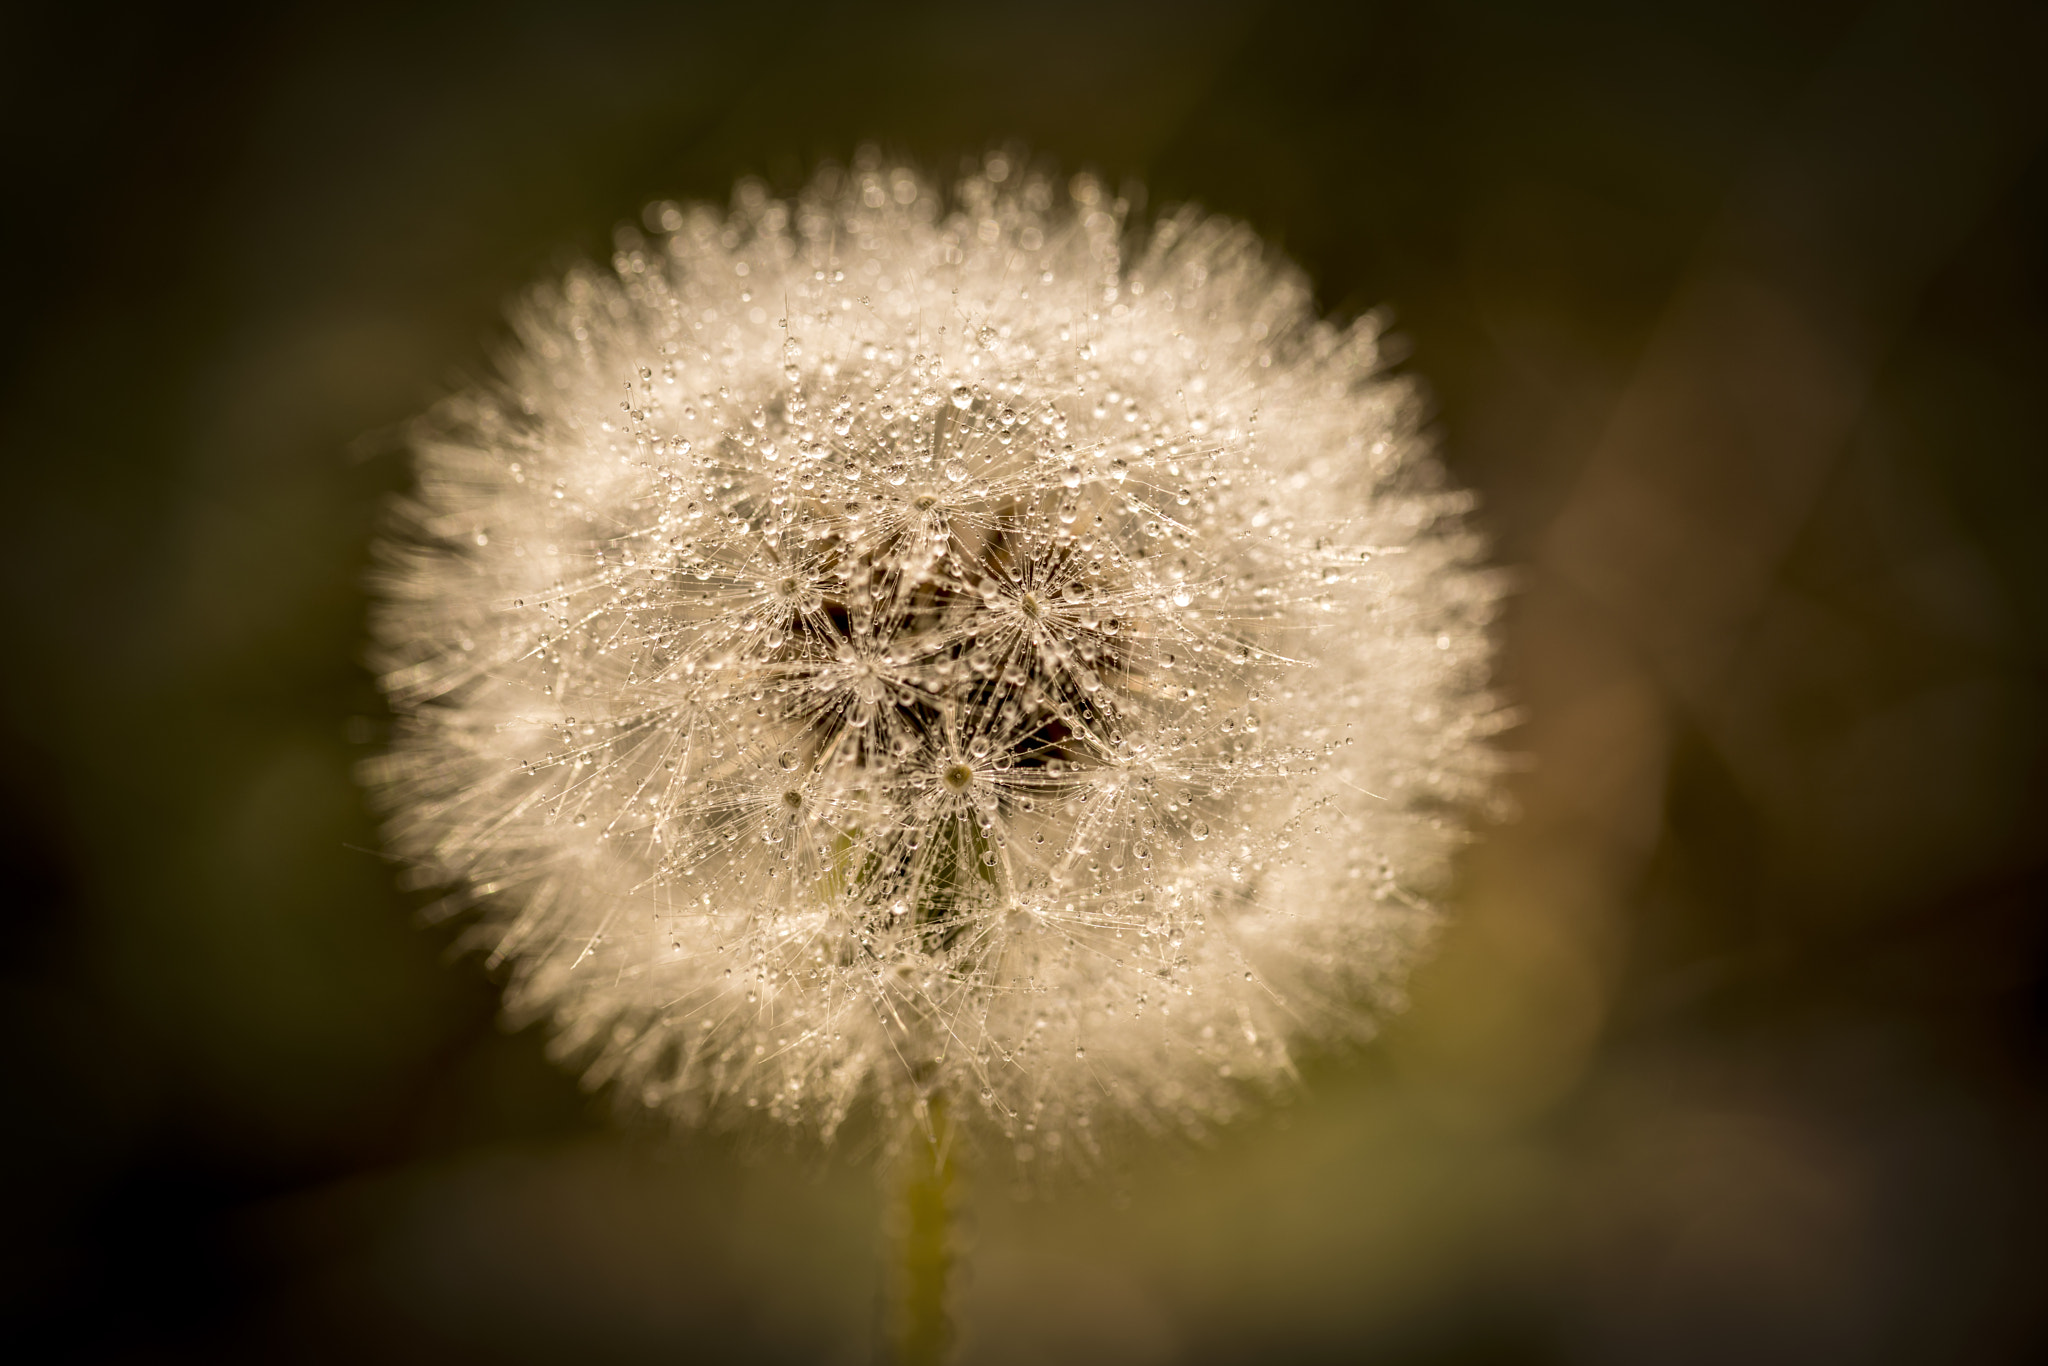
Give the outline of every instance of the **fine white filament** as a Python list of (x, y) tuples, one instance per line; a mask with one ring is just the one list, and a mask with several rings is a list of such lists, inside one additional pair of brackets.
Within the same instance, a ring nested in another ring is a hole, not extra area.
[(398, 855), (481, 910), (474, 933), (510, 971), (509, 1012), (552, 1018), (560, 1051), (631, 1096), (695, 1122), (754, 1110), (831, 1134), (858, 1103), (899, 1113), (940, 1088), (1033, 1157), (1083, 1157), (1106, 1118), (1201, 1129), (1289, 1070), (1289, 1039), (1358, 1036), (1387, 1008), (1437, 916), (1428, 899), (1495, 771), (1486, 625), (1499, 592), (1425, 443), (1411, 387), (1382, 376), (1375, 318), (1342, 329), (1315, 319), (1304, 279), (1240, 224), (1184, 209), (1137, 233), (1125, 204), (1085, 177), (1061, 187), (996, 154), (946, 190), (870, 156), (823, 172), (792, 202), (742, 183), (731, 211), (655, 205), (651, 240), (625, 233), (609, 270), (583, 269), (525, 299), (496, 381), (454, 396), (421, 423), (417, 489), (382, 542), (375, 658), (400, 726), (372, 774)]

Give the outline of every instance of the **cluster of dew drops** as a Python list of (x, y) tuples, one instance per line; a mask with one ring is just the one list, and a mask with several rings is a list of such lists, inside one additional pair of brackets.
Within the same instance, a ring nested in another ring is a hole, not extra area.
[(1298, 534), (1260, 444), (1256, 375), (1212, 374), (1190, 333), (1213, 261), (1135, 279), (1118, 268), (1125, 205), (1080, 179), (1067, 206), (996, 156), (941, 209), (927, 184), (877, 166), (837, 173), (792, 204), (744, 186), (733, 216), (655, 205), (653, 240), (625, 236), (610, 275), (584, 271), (528, 307), (505, 390), (470, 414), (466, 477), (435, 511), (481, 593), (450, 656), (474, 706), (467, 758), (495, 753), (505, 768), (480, 780), (460, 765), (437, 813), (438, 848), (486, 890), (526, 883), (524, 906), (495, 949), (524, 963), (523, 990), (650, 1104), (700, 1111), (721, 1101), (834, 1123), (877, 1075), (959, 1087), (1016, 1136), (1086, 1124), (1089, 1101), (1045, 1084), (1048, 1074), (1093, 1073), (1097, 1092), (1142, 1083), (1147, 1056), (1178, 1041), (1215, 1075), (1285, 1064), (1245, 1003), (1275, 996), (1222, 930), (1329, 805), (1303, 785), (1348, 737), (1265, 725), (1277, 689), (1293, 698), (1316, 635), (1378, 552), (1357, 540)]

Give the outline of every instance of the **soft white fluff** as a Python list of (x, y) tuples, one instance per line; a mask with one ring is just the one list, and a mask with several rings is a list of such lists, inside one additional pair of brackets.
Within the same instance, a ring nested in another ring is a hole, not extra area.
[(421, 426), (417, 493), (383, 543), (377, 658), (401, 728), (374, 773), (398, 852), (481, 904), (478, 932), (511, 971), (510, 1011), (553, 1016), (562, 1049), (638, 1098), (691, 1119), (755, 1109), (831, 1132), (864, 1096), (893, 1111), (940, 1087), (1041, 1157), (1090, 1146), (1098, 1111), (1171, 1127), (1202, 1126), (1287, 1069), (1290, 1037), (1356, 1034), (1387, 1006), (1436, 917), (1426, 897), (1492, 774), (1485, 624), (1498, 594), (1422, 441), (1410, 387), (1381, 377), (1375, 319), (1341, 329), (1315, 320), (1302, 276), (1239, 224), (1186, 209), (1139, 233), (1095, 182), (1058, 187), (996, 156), (946, 191), (874, 160), (824, 172), (792, 203), (743, 184), (731, 212), (656, 206), (661, 233), (528, 298), (497, 382), (453, 397)]

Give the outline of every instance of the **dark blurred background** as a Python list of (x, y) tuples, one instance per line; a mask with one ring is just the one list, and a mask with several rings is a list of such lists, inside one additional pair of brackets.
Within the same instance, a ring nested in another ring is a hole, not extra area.
[(1250, 220), (1303, 263), (1336, 315), (1388, 303), (1433, 395), (1440, 445), (1520, 584), (1502, 633), (1522, 812), (1466, 860), (1458, 920), (1381, 1045), (1303, 1061), (1303, 1090), (1196, 1151), (1132, 1152), (1095, 1182), (1021, 1202), (985, 1170), (959, 1312), (970, 1362), (2017, 1362), (2048, 1358), (2044, 901), (2048, 885), (2048, 164), (2042, 157), (2048, 31), (2036, 6), (1990, 3), (1069, 3), (285, 7), (234, 21), (196, 7), (12, 5), (0, 19), (6, 309), (0, 327), (5, 884), (1, 1305), (15, 1361), (863, 1362), (873, 1346), (878, 1198), (862, 1152), (637, 1128), (495, 1020), (495, 986), (399, 888), (350, 773), (387, 718), (361, 660), (366, 546), (381, 499), (407, 483), (398, 425), (485, 364), (510, 295), (609, 241), (653, 197), (725, 199), (742, 173), (788, 188), (869, 138), (942, 172), (1001, 140)]

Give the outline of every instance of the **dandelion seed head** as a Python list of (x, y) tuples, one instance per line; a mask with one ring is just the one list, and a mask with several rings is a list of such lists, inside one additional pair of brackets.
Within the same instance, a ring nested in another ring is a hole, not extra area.
[(559, 1051), (648, 1105), (692, 1121), (759, 1112), (831, 1134), (864, 1099), (895, 1110), (940, 1086), (1041, 1159), (1092, 1145), (1098, 1112), (1172, 1130), (1207, 1125), (1289, 1070), (1289, 1040), (1368, 1033), (1439, 916), (1429, 898), (1493, 776), (1486, 626), (1498, 594), (1453, 491), (1419, 438), (1413, 389), (1382, 374), (1376, 317), (1342, 328), (1315, 319), (1303, 278), (1240, 224), (1186, 209), (1136, 232), (1124, 203), (1084, 176), (1063, 187), (994, 156), (946, 190), (868, 155), (785, 202), (743, 182), (729, 211), (658, 204), (652, 238), (623, 232), (609, 269), (581, 268), (522, 303), (497, 381), (452, 396), (420, 426), (417, 489), (383, 541), (375, 645), (398, 736), (371, 772), (398, 852), (478, 900), (477, 939), (511, 969), (508, 1010), (552, 1019)]

